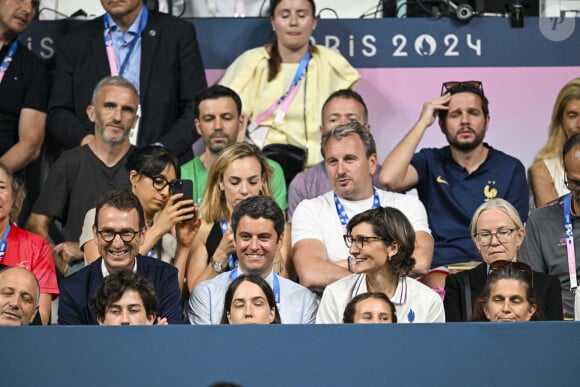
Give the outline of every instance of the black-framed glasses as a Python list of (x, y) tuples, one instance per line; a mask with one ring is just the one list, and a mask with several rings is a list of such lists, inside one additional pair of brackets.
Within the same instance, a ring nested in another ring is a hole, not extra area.
[(352, 235), (343, 235), (343, 237), (346, 247), (350, 248), (354, 242), (359, 249), (363, 248), (365, 244), (367, 244), (372, 241), (384, 240), (385, 239), (381, 237), (371, 236), (368, 237), (364, 236), (359, 236), (355, 238), (352, 237)]
[(135, 236), (140, 232), (130, 229), (124, 229), (120, 231), (116, 231), (111, 229), (103, 229), (96, 232), (105, 242), (109, 243), (113, 241), (118, 234), (124, 243), (128, 243), (134, 240)]
[(151, 176), (147, 174), (142, 174), (145, 176), (151, 179), (152, 180), (152, 184), (155, 189), (159, 191), (161, 191), (171, 184), (173, 182), (171, 182), (166, 178), (162, 175)]
[(452, 89), (459, 87), (463, 87), (463, 88), (479, 90), (481, 93), (481, 95), (484, 95), (483, 86), (482, 82), (473, 80), (471, 81), (447, 81), (442, 84), (441, 95), (442, 96)]
[(485, 246), (491, 244), (492, 238), (494, 235), (500, 243), (504, 243), (508, 242), (511, 236), (514, 231), (518, 230), (518, 228), (504, 228), (494, 232), (486, 231), (482, 231), (474, 234), (476, 237), (479, 243)]
[(564, 174), (564, 182), (567, 188), (571, 191), (579, 190), (580, 188), (580, 180), (577, 180), (568, 178), (566, 174)]

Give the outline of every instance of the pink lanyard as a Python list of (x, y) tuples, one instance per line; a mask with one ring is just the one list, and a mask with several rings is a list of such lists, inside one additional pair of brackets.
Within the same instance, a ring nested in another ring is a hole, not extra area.
[(283, 95), (253, 121), (250, 125), (248, 129), (251, 132), (260, 126), (261, 123), (269, 117), (280, 107), (275, 119), (275, 123), (281, 123), (284, 119), (287, 111), (289, 107), (296, 95), (299, 87), (300, 82), (304, 76), (308, 64), (311, 57), (312, 47), (309, 46), (308, 50), (301, 60), (294, 76), (293, 80), (285, 94)]

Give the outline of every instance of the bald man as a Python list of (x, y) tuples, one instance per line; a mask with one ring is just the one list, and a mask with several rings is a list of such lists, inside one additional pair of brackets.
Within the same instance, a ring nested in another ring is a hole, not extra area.
[(13, 326), (19, 326), (31, 324), (39, 309), (40, 287), (38, 282), (34, 274), (26, 269), (18, 267), (8, 267), (0, 271), (0, 325)]

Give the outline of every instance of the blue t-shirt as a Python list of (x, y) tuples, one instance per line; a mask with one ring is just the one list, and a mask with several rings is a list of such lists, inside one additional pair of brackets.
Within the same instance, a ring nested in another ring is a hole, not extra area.
[(415, 154), (411, 163), (418, 172), (419, 178), (416, 188), (420, 199), (426, 208), (435, 245), (432, 267), (467, 261), (482, 261), (471, 238), (469, 226), (474, 212), (484, 201), (494, 198), (502, 198), (510, 202), (517, 210), (523, 222), (527, 220), (529, 205), (528, 189), (524, 167), (519, 160), (484, 144), (489, 150), (488, 157), (475, 171), (470, 174), (452, 158), (450, 147), (439, 148), (426, 148)]

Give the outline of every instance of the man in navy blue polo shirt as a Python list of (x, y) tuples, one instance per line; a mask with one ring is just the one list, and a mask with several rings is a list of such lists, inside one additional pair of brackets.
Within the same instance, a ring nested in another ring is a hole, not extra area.
[[(505, 199), (515, 206), (522, 220), (526, 222), (529, 206), (528, 191), (524, 167), (519, 160), (493, 148), (483, 141), (489, 126), (490, 119), (487, 99), (484, 94), (482, 83), (478, 81), (456, 82), (443, 82), (441, 96), (424, 104), (419, 120), (387, 157), (381, 170), (380, 181), (390, 190), (403, 192), (416, 187), (419, 197), (426, 207), (435, 244), (431, 271), (425, 278), (425, 283), (442, 293), (449, 265), (462, 263), (481, 260), (470, 235), (469, 224), (473, 213), (482, 202), (496, 197)], [(449, 145), (442, 148), (425, 148), (415, 153), (424, 133), (434, 122), (437, 115), (442, 133), (446, 136)]]

